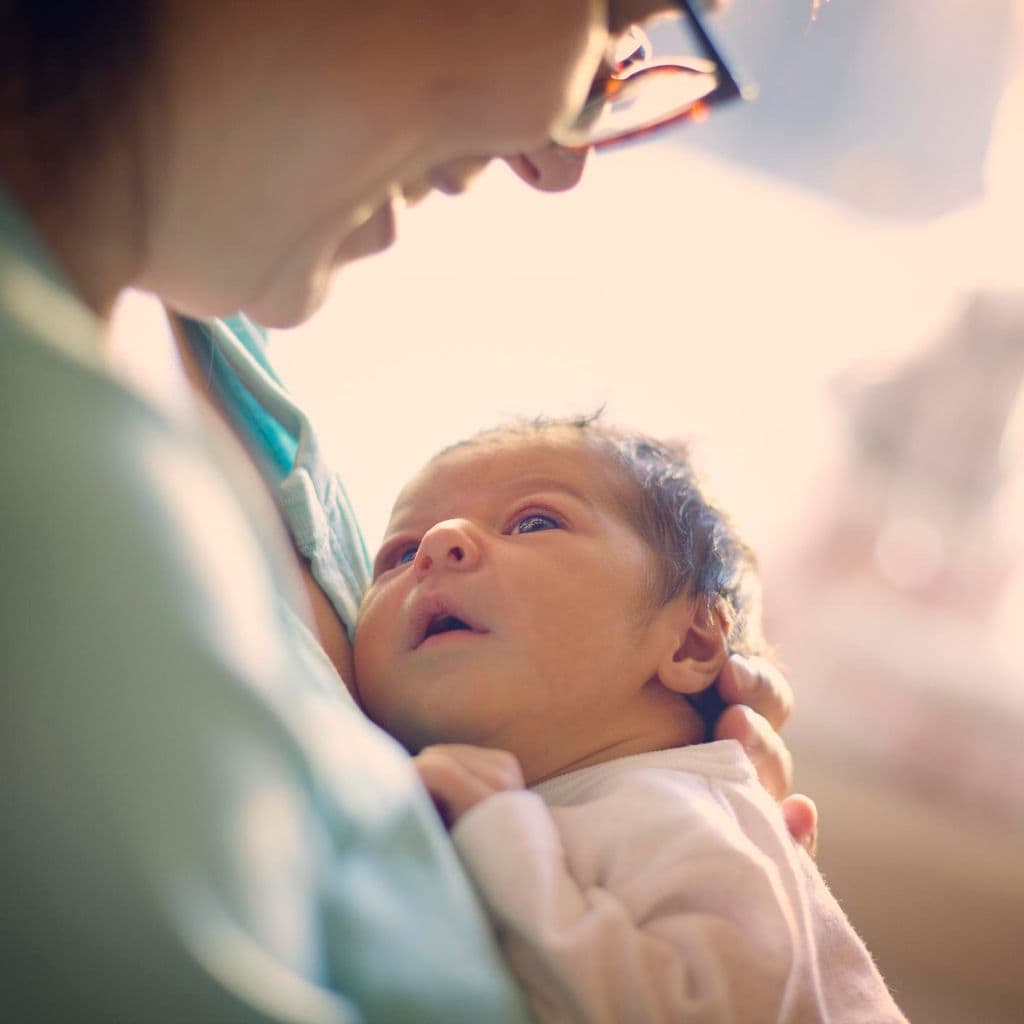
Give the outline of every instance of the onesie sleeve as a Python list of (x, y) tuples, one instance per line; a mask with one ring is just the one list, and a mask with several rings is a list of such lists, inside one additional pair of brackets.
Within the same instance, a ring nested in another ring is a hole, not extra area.
[(669, 772), (637, 780), (584, 807), (548, 808), (537, 793), (503, 792), (479, 805), (461, 820), (452, 836), (493, 917), (505, 954), (524, 986), (536, 1017), (542, 1021), (630, 1022), (763, 1021), (787, 1019), (788, 990), (799, 953), (798, 927), (777, 866), (744, 836), (733, 816), (705, 792), (674, 784)]

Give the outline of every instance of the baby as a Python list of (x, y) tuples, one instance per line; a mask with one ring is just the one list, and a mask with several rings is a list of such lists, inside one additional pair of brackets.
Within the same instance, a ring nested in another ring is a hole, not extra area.
[(494, 921), (499, 939), (539, 1021), (864, 1022), (904, 1021), (868, 953), (805, 853), (793, 844), (779, 811), (736, 741), (705, 743), (705, 723), (691, 698), (709, 689), (730, 652), (755, 653), (761, 648), (754, 560), (724, 515), (706, 499), (683, 450), (585, 420), (519, 424), (484, 433), (437, 455), (399, 495), (359, 618), (355, 648), (357, 691), (367, 713), (417, 755), (416, 764)]

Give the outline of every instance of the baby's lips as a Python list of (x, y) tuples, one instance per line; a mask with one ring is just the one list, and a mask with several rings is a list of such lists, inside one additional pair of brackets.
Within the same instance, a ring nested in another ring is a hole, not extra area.
[(409, 621), (407, 641), (408, 649), (414, 650), (420, 646), (426, 638), (431, 625), (440, 619), (448, 617), (456, 618), (466, 625), (471, 632), (482, 633), (488, 632), (474, 618), (467, 615), (460, 606), (449, 598), (438, 594), (424, 594), (415, 598)]

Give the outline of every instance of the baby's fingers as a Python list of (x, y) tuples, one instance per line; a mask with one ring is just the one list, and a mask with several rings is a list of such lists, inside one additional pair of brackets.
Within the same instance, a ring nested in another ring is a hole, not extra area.
[(464, 814), (478, 803), (495, 793), (504, 790), (522, 788), (523, 780), (518, 761), (508, 752), (462, 745), (445, 745), (426, 748), (413, 759), (418, 773), (447, 827), (452, 828)]
[(524, 784), (522, 772), (517, 758), (509, 751), (466, 744), (444, 744), (425, 748), (423, 752), (443, 753), (457, 762), (483, 782), (498, 790), (523, 788)]
[(441, 751), (427, 749), (414, 759), (414, 764), (424, 786), (430, 795), (446, 827), (451, 828), (470, 809), (493, 792), (492, 788), (479, 779), (458, 761)]

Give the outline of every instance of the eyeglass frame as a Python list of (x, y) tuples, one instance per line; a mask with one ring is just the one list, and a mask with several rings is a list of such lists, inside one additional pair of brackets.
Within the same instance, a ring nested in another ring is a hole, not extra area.
[[(691, 118), (697, 108), (709, 108), (736, 99), (749, 99), (756, 95), (756, 87), (751, 86), (741, 87), (708, 32), (695, 8), (693, 0), (675, 0), (675, 5), (686, 19), (696, 41), (700, 52), (693, 56), (714, 64), (718, 83), (710, 93), (665, 119), (600, 140), (575, 145), (600, 150), (633, 141), (649, 134), (656, 133)], [(600, 80), (595, 86), (616, 78), (614, 73)], [(629, 75), (620, 81), (629, 81)], [(679, 62), (676, 67), (684, 67)]]

